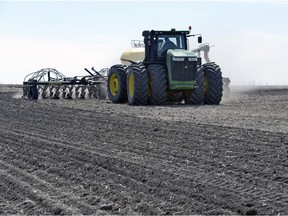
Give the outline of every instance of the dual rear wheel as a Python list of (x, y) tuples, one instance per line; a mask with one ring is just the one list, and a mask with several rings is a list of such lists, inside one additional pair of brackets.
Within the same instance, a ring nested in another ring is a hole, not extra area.
[(185, 99), (185, 103), (187, 104), (200, 105), (204, 104), (211, 105), (219, 105), (221, 101), (222, 97), (223, 87), (223, 82), (222, 73), (220, 68), (217, 64), (213, 63), (208, 63), (198, 67), (196, 77), (197, 88), (193, 90), (188, 91), (184, 91)]
[(128, 104), (131, 105), (142, 105), (147, 104), (148, 98), (148, 75), (147, 75), (145, 66), (141, 64), (133, 64), (129, 67), (127, 75), (127, 88)]
[(164, 67), (160, 65), (151, 65), (147, 68), (141, 63), (135, 63), (127, 67), (119, 65), (116, 65), (110, 68), (108, 76), (107, 88), (108, 90), (108, 98), (114, 103), (123, 103), (128, 102), (129, 105), (147, 105), (145, 104), (157, 105), (161, 104), (165, 102), (167, 98), (167, 77), (166, 72)]

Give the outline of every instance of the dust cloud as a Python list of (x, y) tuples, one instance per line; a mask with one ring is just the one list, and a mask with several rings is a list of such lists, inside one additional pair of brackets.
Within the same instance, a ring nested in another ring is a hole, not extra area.
[(21, 99), (23, 95), (23, 93), (19, 91), (19, 92), (14, 93), (12, 96), (13, 98), (17, 99)]
[(229, 77), (231, 81), (230, 85), (258, 86), (277, 85), (288, 85), (288, 72), (287, 74), (288, 63), (286, 59), (286, 50), (288, 50), (288, 36), (248, 30), (238, 36), (232, 35), (219, 38), (211, 38), (215, 44), (216, 45), (210, 49), (210, 56), (211, 60), (219, 64), (222, 69), (223, 76)]

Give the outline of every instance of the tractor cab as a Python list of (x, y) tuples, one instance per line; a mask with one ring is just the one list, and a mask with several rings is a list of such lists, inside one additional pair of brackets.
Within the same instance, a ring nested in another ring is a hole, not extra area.
[(158, 40), (157, 53), (159, 58), (165, 57), (165, 53), (166, 54), (168, 49), (186, 49), (185, 45), (183, 41), (185, 40), (183, 35), (160, 35), (158, 36)]
[(155, 64), (162, 65), (165, 69), (167, 75), (168, 81), (168, 90), (184, 90), (189, 89), (191, 90), (197, 88), (196, 78), (197, 66), (198, 59), (195, 53), (189, 50), (188, 51), (187, 37), (189, 37), (189, 31), (176, 31), (175, 29), (171, 29), (171, 31), (143, 31), (142, 35), (144, 36), (145, 52), (145, 58), (143, 64), (147, 67), (150, 65)]
[(143, 63), (145, 64), (158, 63), (165, 63), (167, 51), (170, 49), (178, 49), (187, 50), (187, 36), (189, 33), (189, 31), (177, 31), (173, 29), (170, 31), (143, 31), (142, 35), (143, 35), (144, 39), (145, 49), (145, 58)]

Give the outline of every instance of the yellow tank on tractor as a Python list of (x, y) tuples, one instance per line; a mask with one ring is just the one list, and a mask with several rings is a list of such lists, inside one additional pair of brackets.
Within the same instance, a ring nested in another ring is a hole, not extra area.
[[(129, 105), (144, 105), (148, 104), (157, 105), (170, 101), (174, 102), (179, 101), (183, 101), (187, 104), (197, 105), (208, 104), (219, 104), (223, 94), (223, 81), (221, 69), (218, 65), (210, 61), (207, 54), (207, 47), (209, 50), (209, 45), (201, 45), (196, 50), (188, 50), (188, 37), (198, 36), (198, 43), (202, 43), (202, 36), (198, 34), (190, 34), (190, 31), (177, 31), (173, 29), (168, 31), (143, 31), (144, 43), (136, 40), (132, 41), (132, 48), (124, 52), (121, 56), (121, 60), (122, 64), (114, 65), (110, 68), (108, 75), (107, 87), (108, 97), (113, 103), (124, 103), (128, 102)], [(202, 65), (202, 60), (200, 54), (203, 50), (206, 63)]]

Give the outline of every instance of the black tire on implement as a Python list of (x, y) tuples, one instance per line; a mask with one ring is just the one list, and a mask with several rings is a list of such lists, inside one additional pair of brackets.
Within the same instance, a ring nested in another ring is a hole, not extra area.
[(219, 105), (221, 101), (223, 93), (223, 82), (222, 73), (220, 68), (217, 64), (213, 63), (209, 63), (204, 65), (203, 66), (204, 74), (205, 78), (204, 91), (204, 104), (213, 105)]
[(127, 100), (127, 81), (126, 77), (127, 77), (126, 73), (126, 69), (125, 66), (121, 65), (115, 65), (111, 67), (108, 73), (107, 90), (109, 100), (114, 103), (125, 103)]
[(33, 100), (37, 100), (38, 98), (38, 93), (39, 95), (38, 90), (38, 89), (36, 85), (34, 85), (29, 88), (29, 93), (28, 98)]
[(167, 100), (167, 75), (165, 67), (161, 65), (155, 65), (149, 65), (147, 69), (148, 73), (148, 102), (152, 104), (153, 105), (159, 105), (163, 103)]
[(200, 66), (197, 68), (196, 81), (198, 87), (195, 89), (191, 91), (184, 91), (185, 99), (185, 104), (194, 105), (202, 105), (204, 101), (204, 72), (202, 67)]
[(143, 105), (147, 104), (148, 98), (148, 77), (146, 69), (144, 65), (140, 63), (138, 64), (133, 64), (129, 66), (127, 77), (127, 88), (128, 104), (131, 105)]

